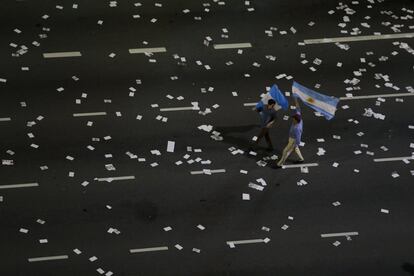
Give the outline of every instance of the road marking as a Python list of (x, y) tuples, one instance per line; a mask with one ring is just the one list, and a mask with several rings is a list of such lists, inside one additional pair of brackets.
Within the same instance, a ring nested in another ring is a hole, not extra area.
[(266, 243), (271, 240), (267, 238), (265, 239), (259, 239), (241, 240), (229, 241), (225, 242), (229, 245), (230, 248), (234, 248), (236, 246), (234, 245), (244, 244), (261, 243)]
[(195, 171), (190, 171), (190, 174), (195, 175), (202, 174), (206, 174), (223, 173), (227, 171), (225, 169), (221, 169), (211, 170), (205, 169), (207, 170)]
[(35, 187), (40, 185), (37, 183), (24, 183), (22, 184), (18, 184), (4, 185), (0, 185), (0, 189), (5, 189), (20, 188)]
[(166, 112), (167, 111), (177, 111), (194, 110), (201, 110), (199, 109), (201, 108), (192, 106), (190, 107), (180, 107), (164, 108), (160, 108), (160, 111)]
[(312, 167), (319, 166), (319, 164), (317, 163), (303, 163), (301, 164), (287, 165), (283, 165), (282, 168), (284, 169), (295, 168), (308, 167)]
[(132, 54), (148, 53), (152, 53), (165, 52), (167, 51), (165, 47), (158, 47), (154, 48), (137, 48), (129, 49), (129, 53)]
[(310, 44), (321, 44), (326, 43), (347, 42), (361, 41), (380, 40), (389, 39), (408, 38), (412, 38), (414, 37), (414, 33), (401, 33), (397, 34), (393, 34), (375, 35), (357, 36), (339, 37), (330, 38), (314, 39), (308, 39), (304, 40), (304, 43), (309, 45)]
[(60, 255), (56, 256), (48, 256), (44, 257), (28, 258), (29, 263), (30, 262), (36, 262), (45, 261), (56, 260), (67, 259), (69, 258), (68, 255)]
[(414, 160), (414, 155), (412, 156), (400, 157), (384, 158), (380, 158), (374, 159), (374, 162), (386, 162), (395, 161), (410, 160)]
[(250, 103), (244, 103), (243, 106), (249, 107), (250, 106), (254, 106), (258, 103), (256, 102), (252, 103), (254, 102)]
[(219, 49), (235, 49), (246, 48), (250, 48), (252, 47), (251, 43), (231, 43), (229, 44), (215, 44), (213, 45), (214, 49), (218, 50)]
[(363, 99), (380, 98), (398, 97), (414, 96), (414, 93), (396, 93), (394, 94), (387, 94), (369, 95), (362, 96), (344, 97), (340, 97), (340, 100), (354, 100)]
[(96, 178), (94, 179), (100, 182), (106, 181), (109, 182), (123, 180), (130, 180), (135, 179), (135, 176), (121, 176), (117, 177), (113, 177), (101, 178)]
[(5, 118), (0, 118), (0, 122), (5, 121), (11, 121), (11, 118), (9, 117), (3, 117)]
[(321, 238), (337, 237), (344, 236), (352, 236), (359, 235), (359, 233), (357, 232), (344, 232), (340, 233), (331, 233), (321, 234)]
[(77, 57), (82, 56), (81, 52), (77, 51), (73, 51), (75, 52), (61, 52), (47, 53), (43, 53), (43, 57), (46, 58), (56, 58), (73, 57)]
[(166, 246), (163, 246), (159, 247), (153, 247), (147, 248), (133, 249), (129, 249), (130, 253), (141, 253), (145, 252), (160, 251), (164, 251), (170, 249)]
[(75, 113), (74, 112), (73, 117), (78, 117), (93, 116), (100, 116), (107, 115), (107, 113), (105, 112), (93, 112), (89, 113)]

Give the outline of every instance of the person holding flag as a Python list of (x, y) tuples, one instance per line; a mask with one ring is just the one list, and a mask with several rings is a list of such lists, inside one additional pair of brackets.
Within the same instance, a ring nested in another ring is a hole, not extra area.
[(283, 153), (281, 158), (277, 164), (277, 167), (282, 167), (284, 163), (294, 149), (299, 158), (299, 163), (303, 163), (304, 159), (300, 151), (299, 147), (303, 130), (303, 122), (300, 107), (297, 98), (300, 98), (303, 102), (305, 104), (321, 114), (328, 120), (331, 120), (335, 115), (336, 109), (339, 99), (321, 94), (303, 86), (296, 82), (293, 82), (292, 89), (293, 96), (295, 100), (296, 109), (292, 117), (293, 122), (289, 132), (289, 138), (288, 145), (284, 148)]
[(273, 126), (277, 118), (277, 110), (282, 108), (287, 110), (288, 104), (286, 99), (276, 85), (274, 84), (268, 93), (265, 94), (262, 98), (257, 104), (254, 110), (258, 112), (260, 117), (260, 124), (261, 130), (255, 142), (255, 145), (258, 145), (261, 140), (264, 136), (268, 145), (268, 150), (273, 150), (273, 146), (270, 137), (269, 133), (269, 129)]
[(284, 148), (283, 153), (281, 158), (277, 164), (277, 168), (282, 167), (284, 163), (291, 153), (293, 149), (299, 158), (298, 163), (303, 163), (304, 159), (300, 151), (299, 147), (303, 130), (303, 122), (301, 114), (301, 110), (295, 94), (293, 94), (296, 108), (294, 114), (290, 117), (292, 117), (292, 124), (289, 131), (289, 137), (287, 146)]
[(269, 131), (269, 130), (273, 125), (277, 118), (277, 112), (274, 108), (276, 104), (275, 100), (271, 99), (269, 99), (266, 105), (263, 105), (263, 107), (256, 107), (255, 111), (256, 110), (259, 114), (260, 118), (260, 125), (261, 129), (259, 134), (255, 142), (255, 145), (258, 145), (260, 141), (264, 136), (268, 145), (268, 149), (269, 151), (273, 150), (273, 146), (270, 138)]

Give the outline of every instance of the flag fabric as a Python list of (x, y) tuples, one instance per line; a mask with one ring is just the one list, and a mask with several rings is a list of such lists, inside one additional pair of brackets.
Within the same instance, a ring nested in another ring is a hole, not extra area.
[(332, 119), (335, 115), (337, 105), (340, 99), (334, 97), (328, 96), (321, 94), (303, 86), (296, 82), (293, 82), (292, 89), (293, 96), (299, 97), (303, 102), (305, 104), (321, 114), (328, 120)]
[(267, 104), (269, 99), (271, 99), (275, 100), (276, 104), (275, 109), (278, 110), (281, 108), (285, 110), (289, 109), (288, 108), (288, 102), (287, 100), (276, 84), (274, 84), (269, 91), (263, 96), (261, 100), (257, 103), (256, 108), (263, 108), (264, 105)]

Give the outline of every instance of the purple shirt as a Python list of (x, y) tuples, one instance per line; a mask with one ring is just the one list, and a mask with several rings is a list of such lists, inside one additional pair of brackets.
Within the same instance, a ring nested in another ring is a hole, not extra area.
[[(293, 122), (292, 124), (289, 131), (289, 137), (295, 139), (295, 145), (298, 147), (301, 141), (301, 138), (303, 130), (303, 120), (301, 119), (300, 123), (294, 124)], [(297, 114), (301, 115), (301, 111), (300, 108), (297, 108), (295, 112), (295, 114)]]

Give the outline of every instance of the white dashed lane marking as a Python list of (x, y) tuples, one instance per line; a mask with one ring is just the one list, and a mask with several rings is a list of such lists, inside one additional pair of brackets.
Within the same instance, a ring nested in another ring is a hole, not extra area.
[(28, 261), (31, 262), (49, 261), (56, 260), (68, 259), (70, 257), (67, 255), (60, 255), (56, 256), (51, 256), (41, 257), (29, 258)]
[(195, 175), (202, 174), (206, 174), (223, 173), (227, 171), (224, 169), (215, 169), (217, 170), (203, 169), (205, 170), (197, 171), (190, 171), (190, 174)]
[(72, 51), (74, 52), (60, 52), (48, 53), (44, 53), (43, 56), (45, 58), (59, 58), (74, 57), (78, 57), (82, 56), (81, 52), (77, 51)]
[(192, 106), (190, 107), (180, 107), (164, 108), (160, 108), (160, 111), (164, 112), (171, 111), (178, 111), (195, 110), (201, 110), (197, 107)]
[(262, 243), (266, 243), (270, 241), (269, 237), (264, 239), (256, 239), (242, 240), (228, 241), (226, 242), (228, 246), (229, 245), (230, 248), (234, 248), (237, 245), (245, 244)]
[(408, 38), (412, 38), (414, 37), (414, 33), (401, 33), (397, 34), (392, 34), (374, 35), (358, 36), (338, 37), (330, 38), (312, 39), (308, 39), (304, 40), (304, 43), (309, 45), (310, 44), (319, 44), (330, 43), (345, 42), (366, 41), (376, 40), (393, 39)]
[(237, 49), (246, 48), (250, 48), (252, 47), (251, 43), (233, 43), (229, 44), (214, 44), (213, 48), (217, 50), (222, 49)]
[(296, 168), (308, 167), (312, 167), (319, 166), (319, 164), (317, 163), (304, 163), (300, 164), (286, 165), (284, 165), (282, 167), (283, 169)]
[(74, 112), (73, 117), (80, 117), (95, 116), (103, 116), (108, 114), (105, 112), (91, 112), (89, 113), (75, 113)]
[(132, 253), (142, 253), (147, 252), (160, 251), (164, 251), (170, 249), (166, 246), (162, 246), (160, 247), (153, 247), (147, 248), (131, 249), (129, 250), (131, 254)]
[(410, 160), (414, 160), (414, 155), (412, 156), (400, 157), (384, 158), (380, 158), (374, 159), (374, 162), (388, 162), (397, 161)]
[(321, 234), (321, 238), (340, 237), (343, 236), (352, 236), (359, 235), (359, 233), (357, 232), (343, 232), (341, 233), (331, 233)]
[(104, 181), (108, 182), (124, 180), (131, 180), (135, 179), (135, 176), (120, 176), (116, 177), (113, 177), (99, 178), (94, 179), (99, 182), (103, 182)]
[(40, 185), (37, 183), (24, 183), (22, 184), (16, 184), (4, 185), (0, 185), (0, 189), (6, 189), (21, 188), (36, 187)]
[(137, 48), (129, 49), (129, 53), (132, 54), (137, 54), (152, 53), (167, 52), (166, 48), (164, 47), (158, 47), (154, 48)]

